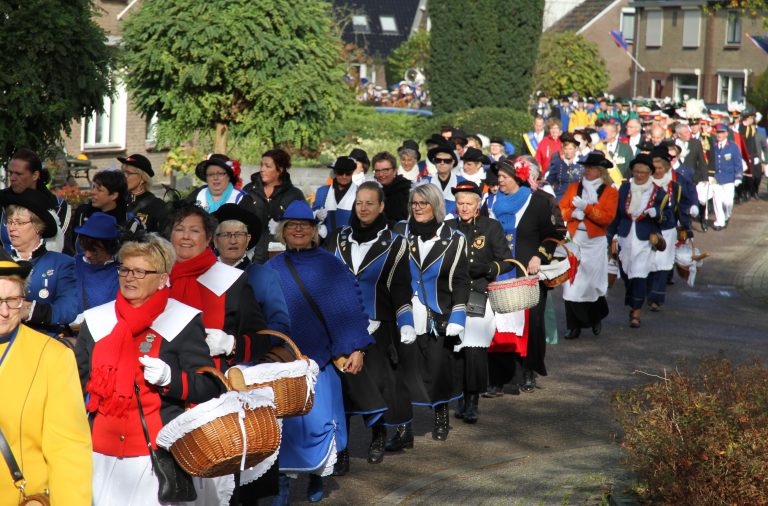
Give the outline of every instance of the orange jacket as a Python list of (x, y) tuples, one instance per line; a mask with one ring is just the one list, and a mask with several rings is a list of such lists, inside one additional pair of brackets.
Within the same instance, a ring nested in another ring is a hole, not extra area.
[[(607, 227), (614, 219), (617, 211), (618, 201), (618, 192), (613, 186), (606, 186), (600, 196), (597, 204), (591, 204), (586, 207), (584, 211), (585, 217), (583, 221), (587, 230), (588, 237), (605, 236)], [(575, 208), (572, 203), (573, 199), (577, 194), (580, 183), (574, 182), (569, 185), (559, 205), (561, 209), (564, 221), (572, 238), (575, 234), (578, 224), (578, 220), (573, 220), (571, 217)]]

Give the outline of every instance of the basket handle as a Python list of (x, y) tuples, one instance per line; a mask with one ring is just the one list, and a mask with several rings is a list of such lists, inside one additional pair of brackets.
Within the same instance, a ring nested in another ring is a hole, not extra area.
[(268, 329), (264, 329), (257, 332), (257, 334), (264, 335), (270, 335), (275, 336), (281, 339), (287, 343), (294, 354), (296, 360), (300, 360), (302, 355), (300, 350), (290, 338), (286, 335), (280, 332)]
[(210, 374), (214, 376), (222, 382), (226, 388), (227, 392), (233, 390), (232, 386), (231, 386), (229, 381), (223, 373), (217, 368), (209, 366), (203, 366), (205, 367), (198, 368), (195, 372), (198, 374)]
[(521, 272), (523, 272), (528, 277), (528, 273), (526, 268), (522, 263), (515, 259), (505, 259), (502, 261), (506, 262), (513, 263), (520, 268)]
[(572, 253), (568, 247), (566, 245), (566, 241), (564, 240), (560, 240), (553, 238), (549, 237), (542, 239), (542, 243), (545, 242), (550, 241), (548, 242), (553, 242), (558, 246), (562, 246), (568, 255), (572, 255)]

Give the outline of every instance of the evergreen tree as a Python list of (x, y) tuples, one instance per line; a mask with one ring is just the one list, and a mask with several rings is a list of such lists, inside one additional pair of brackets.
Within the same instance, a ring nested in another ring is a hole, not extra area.
[(70, 134), (73, 120), (102, 109), (104, 98), (110, 91), (110, 53), (104, 32), (92, 21), (93, 7), (90, 0), (26, 0), (22, 2), (4, 2), (0, 14), (0, 91), (0, 156), (8, 156), (19, 147), (28, 147), (46, 155), (60, 142), (62, 133)]
[(348, 94), (342, 82), (344, 71), (340, 63), (340, 39), (334, 30), (328, 2), (319, 0), (155, 0), (142, 3), (141, 9), (129, 17), (124, 30), (125, 60), (128, 71), (126, 80), (138, 109), (148, 115), (157, 113), (161, 122), (174, 140), (186, 140), (197, 130), (216, 131), (215, 152), (227, 152), (227, 130), (234, 128), (241, 134), (258, 138), (268, 145), (285, 142), (300, 146), (315, 141), (329, 122), (335, 119)]
[(430, 89), (436, 112), (453, 112), (471, 108), (488, 106), (524, 108), (531, 90), (531, 78), (541, 30), (543, 10), (543, 0), (443, 0), (430, 3), (430, 15), (432, 23), (430, 63)]

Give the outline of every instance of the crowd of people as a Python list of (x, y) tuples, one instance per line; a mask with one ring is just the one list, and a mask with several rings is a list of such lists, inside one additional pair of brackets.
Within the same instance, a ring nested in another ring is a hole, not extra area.
[(641, 310), (662, 311), (678, 250), (696, 233), (712, 230), (727, 228), (736, 200), (758, 196), (768, 148), (753, 111), (705, 114), (692, 103), (676, 115), (647, 111), (593, 113), (577, 98), (559, 103), (560, 119), (544, 106), (522, 141), (528, 154), (507, 155), (508, 140), (493, 136), (485, 146), (481, 138), (448, 125), (421, 144), (407, 139), (395, 154), (355, 149), (334, 161), (328, 184), (318, 189), (311, 204), (290, 180), (291, 155), (279, 148), (264, 152), (259, 168), (244, 185), (238, 162), (218, 153), (200, 162), (195, 173), (203, 184), (183, 200), (167, 204), (151, 193), (153, 165), (140, 153), (120, 158), (121, 168), (95, 174), (89, 202), (73, 209), (47, 189), (48, 175), (36, 153), (22, 148), (9, 160), (9, 187), (0, 193), (3, 210), (0, 259), (0, 389), (7, 400), (0, 414), (0, 428), (25, 476), (0, 479), (0, 504), (16, 504), (24, 496), (47, 493), (54, 504), (158, 504), (158, 482), (149, 453), (161, 428), (186, 408), (219, 396), (225, 389), (213, 376), (195, 373), (202, 367), (228, 368), (257, 363), (283, 342), (262, 330), (286, 333), (319, 368), (312, 409), (307, 415), (284, 419), (278, 460), (264, 475), (250, 482), (242, 474), (194, 480), (198, 504), (254, 504), (265, 497), (275, 505), (287, 504), (297, 474), (309, 474), (307, 500), (318, 503), (325, 495), (323, 477), (350, 472), (348, 445), (351, 417), (358, 415), (372, 432), (366, 461), (377, 465), (390, 453), (414, 448), (413, 418), (432, 410), (432, 438), (444, 442), (450, 435), (450, 414), (470, 425), (480, 421), (480, 400), (536, 391), (537, 377), (547, 376), (546, 348), (558, 335), (551, 285), (537, 283), (538, 303), (519, 312), (495, 312), (487, 294), (492, 282), (545, 274), (565, 248), (578, 260), (562, 283), (567, 339), (577, 339), (584, 328), (599, 336), (609, 308), (606, 298), (611, 273), (623, 278), (629, 328), (641, 326)]

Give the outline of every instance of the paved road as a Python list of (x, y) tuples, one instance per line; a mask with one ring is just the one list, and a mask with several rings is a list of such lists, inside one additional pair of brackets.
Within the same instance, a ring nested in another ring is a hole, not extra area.
[[(601, 504), (603, 492), (627, 472), (620, 464), (622, 454), (615, 440), (618, 428), (611, 415), (610, 396), (617, 390), (654, 379), (645, 374), (661, 374), (685, 360), (695, 362), (702, 357), (720, 352), (737, 361), (766, 356), (768, 349), (768, 322), (763, 311), (768, 299), (768, 201), (739, 205), (728, 229), (696, 236), (702, 247), (711, 254), (693, 289), (677, 278), (662, 313), (643, 313), (641, 329), (628, 329), (620, 280), (608, 295), (612, 313), (605, 322), (602, 336), (583, 335), (580, 339), (549, 346), (547, 358), (549, 377), (539, 379), (540, 387), (533, 393), (481, 401), (481, 420), (473, 427), (454, 419), (448, 442), (431, 441), (431, 412), (419, 409), (415, 426), (417, 438), (414, 450), (387, 456), (381, 465), (367, 465), (365, 455), (370, 436), (360, 420), (352, 420), (352, 472), (345, 477), (326, 479), (326, 504), (381, 504), (388, 505), (455, 504), (522, 505)], [(293, 488), (293, 500), (304, 502), (306, 481), (302, 478)], [(561, 333), (565, 330), (560, 293), (556, 294)]]

